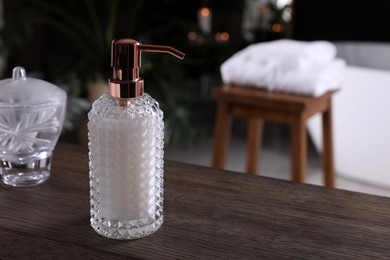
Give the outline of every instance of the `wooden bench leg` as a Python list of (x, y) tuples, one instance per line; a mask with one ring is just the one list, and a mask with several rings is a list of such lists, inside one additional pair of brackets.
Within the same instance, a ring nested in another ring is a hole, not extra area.
[(330, 187), (334, 187), (335, 185), (334, 167), (333, 154), (333, 144), (332, 121), (332, 109), (330, 104), (329, 109), (322, 114), (323, 136), (323, 141), (322, 162), (324, 178), (324, 182), (325, 186)]
[(212, 167), (222, 169), (225, 165), (226, 156), (228, 148), (230, 136), (231, 121), (231, 117), (228, 104), (224, 102), (219, 102), (217, 109), (217, 114), (214, 132), (213, 157), (212, 155)]
[(291, 124), (290, 131), (290, 138), (291, 146), (290, 144), (291, 149), (290, 153), (291, 161), (291, 166), (292, 180), (298, 182), (304, 182), (306, 177), (306, 172), (307, 150), (307, 141), (305, 121), (301, 116), (297, 116)]
[(246, 156), (247, 160), (246, 169), (247, 173), (248, 173), (256, 175), (258, 167), (258, 161), (262, 138), (262, 129), (263, 123), (260, 119), (254, 118), (249, 118), (248, 122), (247, 143), (247, 154)]

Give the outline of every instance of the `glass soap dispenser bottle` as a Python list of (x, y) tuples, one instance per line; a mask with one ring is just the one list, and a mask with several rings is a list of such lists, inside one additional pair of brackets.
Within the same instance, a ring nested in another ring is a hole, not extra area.
[(163, 167), (164, 129), (163, 114), (157, 101), (144, 91), (144, 81), (139, 75), (139, 69), (141, 65), (141, 52), (161, 52), (168, 53), (180, 59), (185, 58), (183, 53), (169, 46), (142, 44), (132, 39), (118, 39), (112, 41), (111, 52), (111, 65), (113, 74), (109, 81), (109, 90), (93, 103), (92, 108), (88, 115), (89, 120), (88, 124), (90, 183), (90, 203), (91, 225), (97, 233), (109, 238), (120, 239), (137, 239), (151, 234), (159, 229), (163, 222)]

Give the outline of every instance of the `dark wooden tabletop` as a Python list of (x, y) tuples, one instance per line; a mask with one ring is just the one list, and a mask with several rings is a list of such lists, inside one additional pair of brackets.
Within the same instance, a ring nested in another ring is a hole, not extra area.
[(390, 259), (390, 199), (382, 197), (256, 176), (167, 161), (165, 165), (165, 186), (164, 223), (158, 231), (150, 236), (136, 240), (122, 241), (105, 238), (99, 235), (89, 226), (89, 186), (87, 150), (82, 147), (61, 143), (56, 147), (52, 168), (52, 175), (46, 183), (35, 187), (19, 188), (0, 187), (0, 259), (215, 259)]

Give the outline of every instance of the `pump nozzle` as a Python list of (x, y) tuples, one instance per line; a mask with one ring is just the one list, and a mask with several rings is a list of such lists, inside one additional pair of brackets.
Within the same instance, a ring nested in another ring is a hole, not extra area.
[(170, 54), (180, 59), (184, 58), (185, 54), (169, 46), (152, 45), (148, 44), (142, 44), (132, 39), (118, 39), (112, 41), (111, 56), (111, 66), (113, 69), (113, 73), (112, 77), (109, 81), (109, 94), (114, 97), (119, 98), (131, 98), (140, 96), (143, 94), (144, 84), (143, 80), (139, 75), (139, 69), (141, 66), (141, 52), (161, 52)]
[(141, 51), (150, 52), (159, 52), (171, 54), (173, 56), (180, 59), (184, 59), (185, 54), (183, 52), (179, 51), (176, 49), (169, 46), (154, 45), (144, 44), (140, 44), (139, 48), (140, 48)]

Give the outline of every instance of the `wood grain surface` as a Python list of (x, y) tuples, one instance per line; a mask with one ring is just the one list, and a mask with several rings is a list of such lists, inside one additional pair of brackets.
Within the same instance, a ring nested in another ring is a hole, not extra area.
[(45, 183), (36, 187), (20, 188), (0, 187), (0, 259), (390, 259), (390, 199), (382, 197), (256, 176), (167, 161), (165, 165), (165, 183), (164, 224), (155, 234), (141, 239), (129, 241), (121, 241), (105, 238), (99, 235), (89, 226), (89, 194), (88, 155), (86, 149), (78, 146), (62, 143), (56, 147), (53, 161), (51, 178)]

